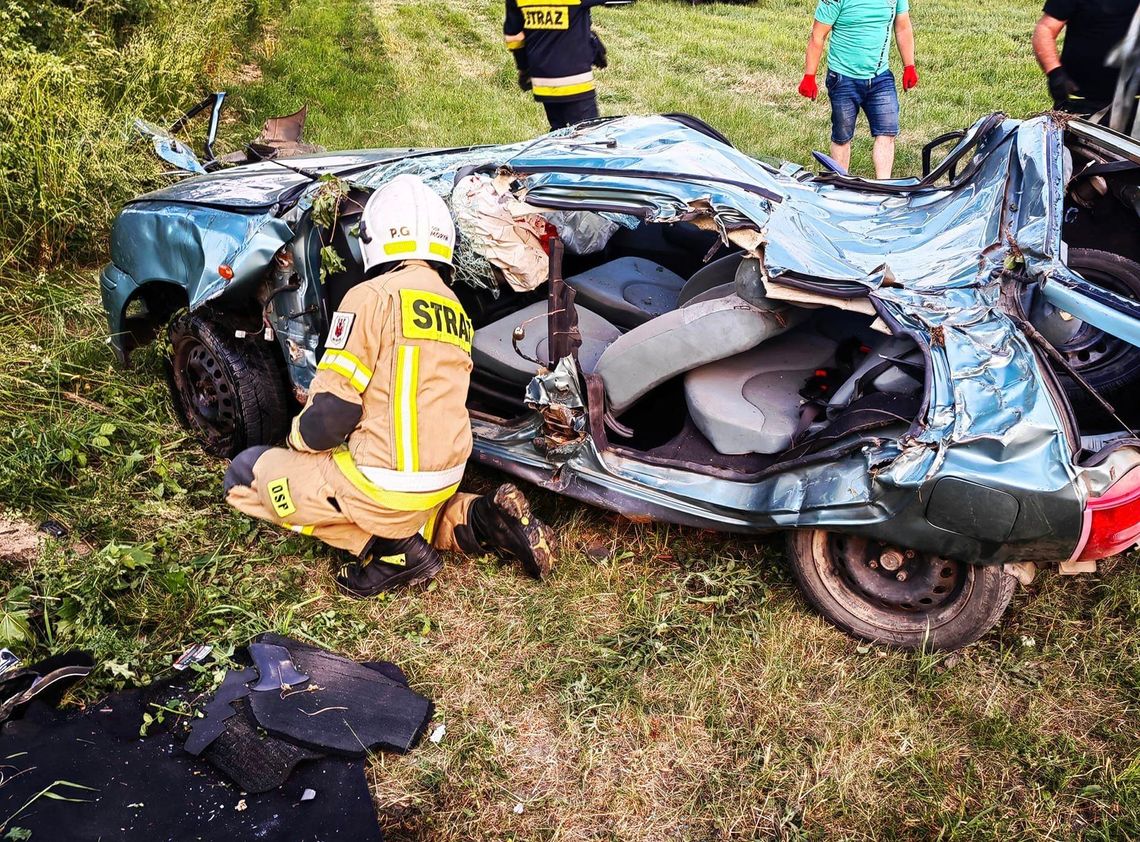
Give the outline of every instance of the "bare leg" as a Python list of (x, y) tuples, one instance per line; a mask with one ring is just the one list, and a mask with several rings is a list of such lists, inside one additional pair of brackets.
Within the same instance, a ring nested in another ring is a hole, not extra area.
[(872, 158), (877, 179), (889, 179), (892, 173), (895, 148), (895, 136), (881, 135), (874, 138), (872, 153)]
[(843, 144), (837, 144), (832, 142), (830, 148), (830, 157), (846, 170), (850, 169), (850, 154), (851, 146), (850, 142)]

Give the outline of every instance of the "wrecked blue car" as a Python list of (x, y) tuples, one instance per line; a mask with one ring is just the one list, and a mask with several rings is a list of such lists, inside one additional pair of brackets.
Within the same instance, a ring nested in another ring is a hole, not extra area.
[(628, 516), (740, 533), (788, 530), (790, 562), (809, 602), (836, 625), (861, 638), (903, 647), (955, 648), (976, 639), (999, 620), (1016, 585), (1045, 565), (1081, 572), (1140, 540), (1140, 406), (1140, 143), (1092, 123), (1044, 116), (1020, 122), (998, 113), (926, 146), (921, 176), (880, 182), (851, 177), (820, 155), (825, 172), (746, 156), (706, 124), (683, 114), (605, 119), (511, 145), (441, 150), (369, 150), (283, 158), (268, 146), (245, 156), (264, 159), (227, 167), (199, 161), (173, 138), (152, 132), (156, 150), (199, 174), (138, 198), (121, 210), (101, 283), (114, 347), (122, 358), (166, 327), (171, 390), (177, 411), (212, 454), (229, 455), (251, 444), (281, 441), (323, 353), (330, 313), (362, 273), (355, 227), (366, 194), (400, 172), (418, 174), (450, 203), (460, 233), (453, 284), (476, 328), (469, 400), (477, 461), (567, 496)]

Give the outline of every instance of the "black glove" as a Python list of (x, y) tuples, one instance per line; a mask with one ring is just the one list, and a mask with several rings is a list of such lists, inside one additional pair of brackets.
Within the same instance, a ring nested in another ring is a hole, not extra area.
[(1047, 73), (1047, 80), (1049, 92), (1055, 103), (1065, 103), (1071, 95), (1079, 93), (1079, 88), (1069, 75), (1062, 65)]
[(608, 66), (607, 53), (605, 46), (596, 32), (591, 31), (590, 36), (590, 43), (593, 55), (592, 65), (602, 70)]
[(523, 92), (528, 92), (532, 90), (532, 81), (528, 71), (520, 70), (518, 72), (518, 85)]

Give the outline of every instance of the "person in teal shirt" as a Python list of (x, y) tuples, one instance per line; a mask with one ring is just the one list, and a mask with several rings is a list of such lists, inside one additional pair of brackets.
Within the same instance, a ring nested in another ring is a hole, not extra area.
[(805, 73), (799, 87), (799, 94), (814, 100), (819, 96), (815, 77), (826, 45), (828, 50), (828, 68), (826, 86), (832, 110), (831, 157), (845, 169), (849, 168), (851, 143), (859, 110), (865, 113), (874, 139), (872, 153), (876, 179), (890, 179), (893, 166), (895, 139), (899, 130), (898, 96), (889, 64), (892, 31), (904, 64), (903, 89), (910, 90), (918, 84), (913, 31), (909, 11), (909, 0), (818, 0), (806, 53)]

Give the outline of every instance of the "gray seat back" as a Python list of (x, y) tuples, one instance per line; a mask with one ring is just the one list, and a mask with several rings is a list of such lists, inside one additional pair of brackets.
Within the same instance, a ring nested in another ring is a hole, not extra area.
[(579, 274), (566, 278), (566, 283), (575, 290), (577, 304), (592, 310), (610, 322), (622, 328), (633, 328), (677, 307), (678, 295), (684, 282), (681, 277), (662, 266), (644, 258), (627, 256), (613, 260)]
[(733, 283), (737, 270), (746, 253), (741, 251), (718, 258), (695, 272), (682, 286), (678, 298), (678, 306), (684, 306), (711, 289)]
[(601, 377), (612, 412), (619, 415), (654, 388), (674, 377), (697, 367), (750, 349), (770, 338), (783, 333), (807, 313), (775, 302), (759, 302), (762, 306), (747, 303), (734, 293), (723, 297), (700, 301), (663, 315), (621, 336), (608, 347), (598, 361), (595, 372)]

